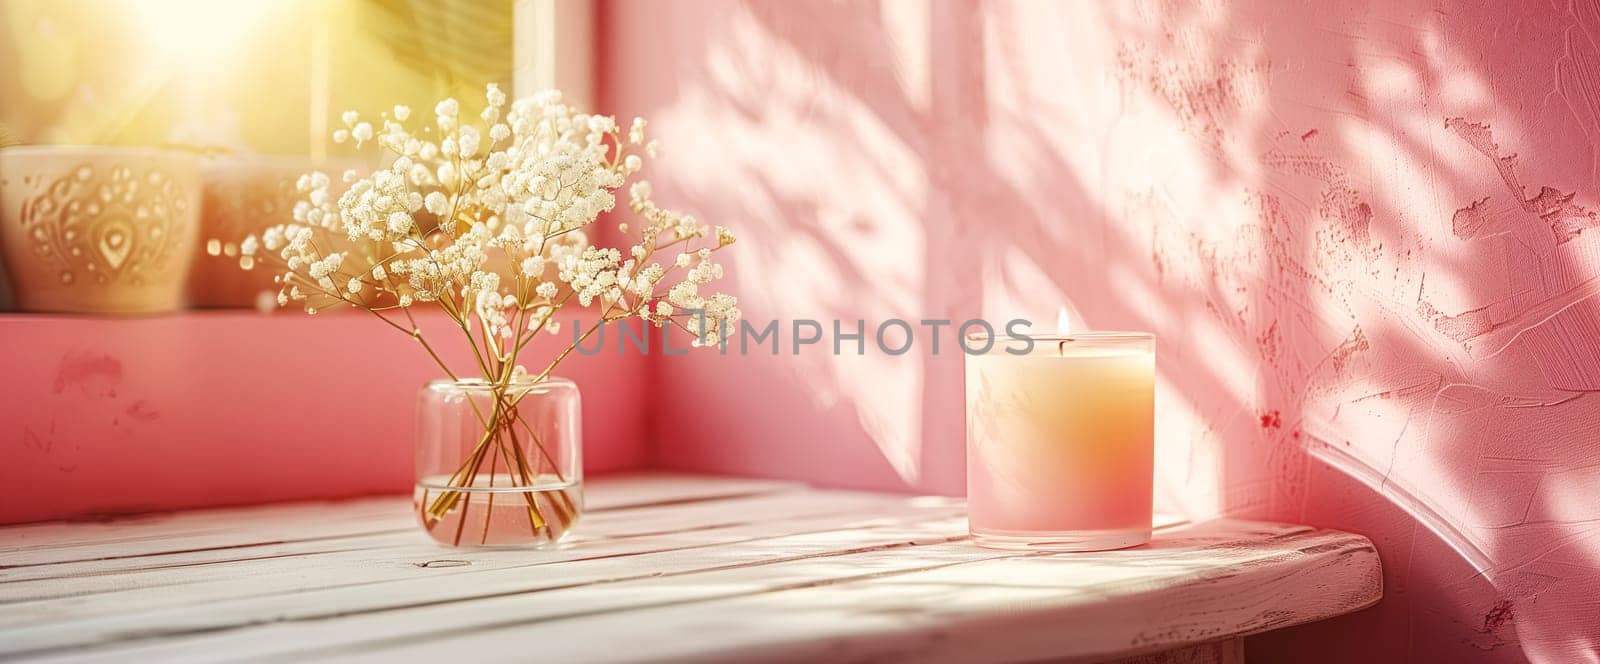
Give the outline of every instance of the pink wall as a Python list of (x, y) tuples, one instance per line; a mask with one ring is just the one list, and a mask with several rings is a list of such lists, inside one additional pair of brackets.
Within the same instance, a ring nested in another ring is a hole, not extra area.
[[(411, 491), (416, 392), (441, 373), (413, 341), (362, 312), (334, 312), (310, 318), (292, 310), (267, 316), (240, 310), (130, 319), (21, 315), (0, 316), (0, 375), (6, 382), (0, 413), (6, 429), (0, 439), (0, 524), (65, 517)], [(588, 357), (574, 354), (561, 373), (578, 381), (585, 397), (585, 466), (588, 473), (640, 466), (648, 457), (640, 427), (642, 357), (607, 353)], [(420, 319), (434, 339), (454, 339), (443, 314)], [(551, 357), (569, 339), (549, 336), (529, 347), (528, 352)], [(439, 346), (456, 368), (469, 357), (457, 344), (442, 342)]]
[[(666, 149), (655, 180), (661, 200), (743, 230), (733, 269), (748, 317), (758, 319), (1053, 317), (1063, 302), (1092, 327), (1154, 330), (1160, 338), (1158, 502), (1197, 517), (1227, 513), (1349, 529), (1372, 537), (1384, 557), (1387, 597), (1379, 607), (1347, 618), (1252, 639), (1251, 654), (1273, 661), (1594, 661), (1600, 627), (1600, 397), (1600, 251), (1595, 140), (1600, 129), (1600, 10), (1561, 3), (1281, 2), (1220, 0), (1206, 3), (701, 3), (605, 2), (600, 13), (600, 94), (605, 112), (647, 115)], [(653, 390), (657, 461), (665, 466), (807, 479), (826, 484), (959, 492), (962, 486), (960, 355), (833, 356), (815, 346), (798, 356), (659, 358)]]

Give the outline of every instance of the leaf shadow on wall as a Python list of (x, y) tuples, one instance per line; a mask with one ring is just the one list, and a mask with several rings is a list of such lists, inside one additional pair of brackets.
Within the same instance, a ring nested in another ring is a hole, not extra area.
[[(1094, 327), (1155, 330), (1160, 338), (1159, 500), (1198, 518), (1219, 514), (1297, 521), (1363, 533), (1376, 542), (1385, 562), (1386, 599), (1373, 611), (1252, 639), (1251, 655), (1286, 657), (1312, 638), (1321, 662), (1372, 656), (1564, 661), (1594, 650), (1597, 626), (1584, 621), (1586, 601), (1598, 591), (1593, 495), (1600, 458), (1593, 339), (1600, 313), (1589, 290), (1600, 271), (1600, 234), (1582, 203), (1594, 195), (1594, 155), (1582, 139), (1598, 129), (1586, 95), (1589, 17), (1492, 7), (1447, 15), (1419, 5), (1283, 7), (1266, 1), (1187, 6), (1156, 3), (1095, 5), (765, 3), (679, 6), (668, 16), (631, 3), (606, 7), (610, 15), (645, 13), (638, 36), (679, 55), (680, 70), (617, 89), (618, 110), (650, 114), (669, 148), (657, 189), (674, 204), (741, 227), (736, 286), (751, 318), (842, 320), (1046, 316), (1066, 300)], [(661, 362), (663, 413), (691, 412), (710, 398), (721, 416), (676, 420), (658, 454), (663, 465), (802, 478), (827, 484), (960, 492), (963, 458), (960, 354), (929, 355), (924, 345), (908, 356), (835, 356), (816, 346), (796, 356), (699, 357)], [(1541, 49), (1504, 50), (1529, 38), (1543, 36)], [(699, 385), (730, 384), (711, 398)], [(606, 72), (628, 81), (623, 61)], [(1521, 184), (1551, 182), (1553, 194)]]

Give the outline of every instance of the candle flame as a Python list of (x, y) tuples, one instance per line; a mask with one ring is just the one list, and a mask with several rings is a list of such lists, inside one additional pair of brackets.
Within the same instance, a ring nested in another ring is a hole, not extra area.
[(1059, 309), (1057, 324), (1057, 330), (1059, 334), (1068, 334), (1071, 330), (1071, 316), (1067, 308), (1064, 306)]

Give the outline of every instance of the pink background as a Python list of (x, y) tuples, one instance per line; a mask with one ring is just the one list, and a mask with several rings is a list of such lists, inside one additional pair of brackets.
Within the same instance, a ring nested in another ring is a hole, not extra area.
[[(1594, 139), (1600, 130), (1600, 11), (1581, 3), (1219, 2), (987, 3), (603, 3), (599, 55), (602, 111), (646, 115), (666, 149), (654, 180), (663, 201), (741, 229), (736, 285), (749, 318), (865, 320), (1026, 316), (1049, 322), (1063, 303), (1091, 327), (1154, 330), (1159, 336), (1158, 504), (1199, 518), (1222, 513), (1343, 528), (1372, 537), (1385, 560), (1386, 598), (1379, 607), (1344, 619), (1251, 639), (1250, 654), (1274, 661), (1594, 661), (1600, 627), (1600, 398), (1600, 243)], [(958, 493), (962, 488), (961, 357), (956, 353), (835, 357), (817, 345), (795, 356), (661, 358), (653, 371), (655, 462), (667, 467), (799, 478), (825, 484)]]

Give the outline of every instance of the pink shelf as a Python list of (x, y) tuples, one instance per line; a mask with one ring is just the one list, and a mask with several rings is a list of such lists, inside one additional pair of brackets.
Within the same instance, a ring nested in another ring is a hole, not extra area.
[[(0, 523), (115, 513), (407, 491), (411, 484), (414, 399), (420, 386), (441, 373), (410, 339), (360, 311), (308, 316), (290, 312), (221, 311), (120, 319), (0, 313), (0, 374), (6, 382), (0, 405)], [(585, 396), (585, 467), (591, 473), (641, 466), (649, 458), (642, 439), (642, 387), (637, 375), (647, 369), (645, 356), (617, 354), (613, 348), (594, 356), (571, 355), (560, 373), (577, 381)], [(436, 313), (421, 322), (441, 348), (456, 349), (448, 320)], [(561, 335), (542, 338), (527, 357), (549, 357), (555, 347), (571, 342), (569, 319)], [(456, 367), (465, 367), (465, 351), (445, 357)]]

